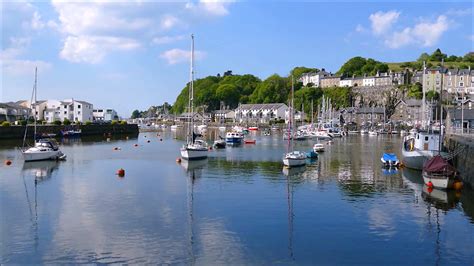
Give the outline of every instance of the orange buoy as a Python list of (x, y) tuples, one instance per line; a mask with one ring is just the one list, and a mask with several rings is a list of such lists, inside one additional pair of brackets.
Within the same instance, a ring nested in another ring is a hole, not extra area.
[(12, 163), (12, 161), (10, 160), (6, 160), (5, 163), (7, 166), (11, 165)]
[(430, 180), (426, 185), (429, 187), (433, 188), (433, 184)]
[(428, 193), (431, 193), (433, 191), (433, 187), (432, 186), (427, 188)]
[(117, 170), (116, 174), (121, 177), (123, 177), (125, 174), (125, 170), (122, 168), (121, 168)]
[(455, 183), (454, 181), (453, 188), (456, 190), (461, 190), (463, 187), (463, 183), (460, 181), (456, 181)]
[(179, 156), (176, 160), (177, 163), (181, 163), (181, 158)]

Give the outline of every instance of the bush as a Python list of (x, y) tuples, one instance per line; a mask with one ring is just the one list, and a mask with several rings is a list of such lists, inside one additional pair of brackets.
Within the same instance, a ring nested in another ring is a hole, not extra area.
[(127, 123), (127, 121), (123, 120), (119, 123), (122, 125), (126, 125)]
[(6, 121), (2, 122), (1, 126), (4, 127), (9, 127), (10, 125), (10, 123)]
[(18, 124), (22, 126), (26, 126), (27, 125), (27, 121), (25, 120), (20, 120), (19, 119)]
[(116, 120), (112, 120), (111, 124), (114, 125), (118, 124), (118, 121)]
[(91, 121), (87, 121), (86, 120), (85, 125), (91, 125), (93, 123)]
[(61, 125), (62, 124), (60, 120), (56, 120), (52, 123), (55, 125)]
[(67, 125), (66, 126), (71, 124), (71, 121), (65, 118), (63, 121), (63, 125)]
[(77, 121), (73, 124), (78, 125), (82, 125), (82, 122), (78, 121)]

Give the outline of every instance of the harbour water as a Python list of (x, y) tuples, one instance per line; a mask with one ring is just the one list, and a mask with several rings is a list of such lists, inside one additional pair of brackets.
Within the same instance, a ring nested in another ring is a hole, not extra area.
[[(170, 263), (209, 265), (238, 264), (396, 264), (428, 265), (441, 264), (474, 265), (474, 191), (465, 187), (461, 192), (429, 191), (422, 184), (421, 173), (405, 169), (397, 171), (382, 171), (379, 158), (384, 151), (393, 151), (400, 155), (400, 137), (356, 135), (334, 140), (318, 158), (303, 168), (284, 169), (281, 160), (286, 148), (281, 135), (263, 136), (255, 132), (256, 144), (210, 151), (208, 160), (176, 163), (183, 137), (183, 132), (176, 132), (142, 133), (136, 139), (122, 137), (108, 141), (104, 138), (67, 140), (61, 148), (68, 157), (66, 161), (24, 163), (15, 147), (20, 143), (0, 142), (0, 160), (12, 159), (12, 166), (0, 165), (0, 264), (77, 263)], [(312, 141), (296, 143), (297, 149), (310, 150)], [(114, 174), (120, 167), (126, 170), (122, 179)], [(209, 131), (209, 139), (216, 138), (217, 132)]]

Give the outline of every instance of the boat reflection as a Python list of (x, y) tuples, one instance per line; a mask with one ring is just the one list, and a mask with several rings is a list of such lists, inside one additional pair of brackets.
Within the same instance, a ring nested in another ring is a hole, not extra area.
[(206, 160), (182, 160), (180, 164), (187, 172), (189, 172), (193, 170), (196, 170), (204, 168), (208, 163), (208, 159), (204, 159)]
[(58, 169), (59, 163), (58, 161), (54, 161), (48, 160), (49, 161), (45, 161), (25, 162), (22, 169), (23, 173), (30, 173), (36, 177), (35, 181), (40, 182), (45, 180), (51, 178), (53, 172)]
[(305, 172), (306, 168), (306, 167), (302, 166), (304, 167), (294, 167), (290, 168), (286, 167), (283, 167), (282, 172), (285, 176), (290, 177), (296, 176), (300, 175)]

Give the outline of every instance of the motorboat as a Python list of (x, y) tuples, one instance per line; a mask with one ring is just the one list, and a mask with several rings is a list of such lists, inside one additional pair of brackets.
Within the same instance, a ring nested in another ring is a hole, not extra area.
[(456, 172), (455, 168), (451, 165), (440, 155), (436, 155), (427, 161), (424, 165), (422, 174), (424, 182), (428, 187), (432, 187), (440, 189), (445, 189), (452, 188), (455, 180)]
[(316, 152), (324, 152), (325, 150), (325, 148), (323, 144), (321, 143), (316, 143), (315, 145), (314, 143), (313, 150)]
[(367, 134), (370, 132), (366, 129), (364, 128), (360, 130), (360, 134), (363, 135)]
[(313, 150), (311, 150), (306, 153), (306, 157), (312, 159), (316, 159), (318, 157), (318, 153)]
[(378, 134), (378, 132), (374, 130), (370, 130), (369, 132), (368, 130), (368, 135), (371, 136), (377, 136)]
[(302, 166), (306, 164), (306, 155), (304, 152), (298, 151), (294, 151), (287, 153), (284, 157), (283, 162), (285, 166), (290, 167)]
[(65, 137), (73, 137), (80, 136), (82, 134), (82, 130), (80, 129), (74, 129), (70, 130), (62, 130), (60, 131), (62, 136)]
[(213, 144), (213, 147), (218, 149), (223, 148), (227, 147), (226, 146), (226, 141), (223, 139), (218, 139), (220, 140), (215, 140)]
[(382, 165), (385, 167), (398, 167), (400, 163), (398, 157), (393, 153), (384, 153), (381, 158)]
[(338, 138), (342, 137), (341, 131), (339, 129), (335, 128), (330, 128), (327, 133), (331, 138)]
[(260, 129), (256, 126), (252, 126), (247, 128), (249, 129), (247, 130), (252, 131), (257, 131)]
[(241, 133), (234, 131), (230, 131), (232, 132), (227, 132), (226, 135), (225, 140), (227, 144), (236, 145), (241, 144), (243, 140), (244, 137), (243, 133)]
[(318, 139), (323, 140), (328, 140), (333, 138), (325, 131), (319, 130), (317, 131), (315, 131), (311, 133), (311, 136)]
[(403, 136), (407, 134), (407, 131), (405, 130), (400, 130), (400, 135)]
[(265, 131), (261, 134), (264, 136), (270, 136), (271, 135), (270, 131)]
[(424, 163), (436, 155), (440, 154), (443, 158), (449, 155), (445, 152), (439, 152), (440, 148), (440, 135), (436, 133), (419, 132), (414, 135), (409, 135), (404, 138), (402, 146), (402, 161), (405, 166), (413, 169), (422, 170)]
[(66, 156), (59, 149), (57, 142), (53, 139), (40, 139), (35, 142), (35, 146), (29, 148), (22, 151), (23, 157), (26, 162), (32, 161), (51, 160), (62, 160), (66, 158)]

